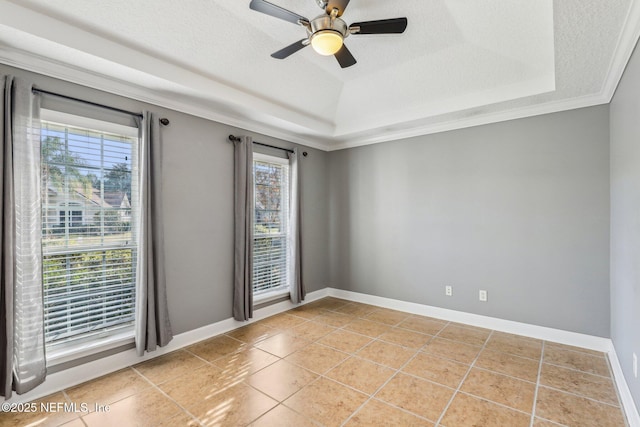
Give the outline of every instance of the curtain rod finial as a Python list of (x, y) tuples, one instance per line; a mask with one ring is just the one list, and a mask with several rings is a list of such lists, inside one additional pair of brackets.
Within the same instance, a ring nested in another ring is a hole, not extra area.
[(235, 142), (240, 141), (240, 138), (233, 135), (229, 135), (228, 138), (231, 141)]
[(159, 122), (163, 125), (165, 126), (169, 125), (170, 122), (169, 119), (165, 118), (161, 118), (160, 120), (159, 118)]

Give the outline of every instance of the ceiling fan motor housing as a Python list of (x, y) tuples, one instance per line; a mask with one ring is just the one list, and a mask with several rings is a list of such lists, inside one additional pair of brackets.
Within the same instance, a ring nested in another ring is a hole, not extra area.
[(329, 16), (330, 15), (323, 14), (313, 19), (310, 23), (310, 25), (307, 29), (310, 37), (317, 32), (327, 30), (334, 31), (341, 35), (343, 38), (347, 37), (349, 33), (347, 25), (341, 18)]

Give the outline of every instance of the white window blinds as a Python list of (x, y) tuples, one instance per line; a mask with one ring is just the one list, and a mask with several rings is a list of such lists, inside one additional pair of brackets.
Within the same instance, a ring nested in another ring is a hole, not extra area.
[[(138, 189), (137, 168), (137, 129), (122, 127), (123, 132), (113, 132), (114, 128), (108, 123), (99, 130), (79, 126), (83, 119), (77, 117), (64, 123), (43, 120), (41, 133), (43, 278), (45, 323), (45, 342), (50, 345), (90, 338), (133, 326), (135, 302), (136, 229), (132, 227), (139, 208), (134, 203)], [(87, 120), (90, 126), (99, 123)]]
[(254, 153), (254, 201), (255, 205), (254, 222), (253, 296), (275, 291), (288, 289), (288, 270), (289, 212), (289, 168), (287, 160)]

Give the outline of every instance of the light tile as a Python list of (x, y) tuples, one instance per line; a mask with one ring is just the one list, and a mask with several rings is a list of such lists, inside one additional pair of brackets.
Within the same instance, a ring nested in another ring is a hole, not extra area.
[(336, 328), (320, 323), (313, 321), (308, 322), (291, 329), (290, 331), (297, 336), (303, 339), (310, 341), (315, 341), (332, 332), (336, 330)]
[(569, 426), (588, 427), (620, 427), (625, 425), (625, 423), (622, 412), (620, 408), (581, 397), (559, 391), (542, 386), (540, 386), (538, 392), (536, 407), (536, 415), (545, 419)]
[(212, 396), (224, 393), (226, 390), (236, 385), (243, 383), (243, 379), (224, 375), (220, 369), (210, 365), (206, 365), (179, 378), (160, 384), (159, 388), (173, 399), (179, 404), (185, 408), (192, 407)]
[(288, 356), (285, 360), (317, 373), (319, 374), (323, 374), (343, 361), (349, 356), (347, 354), (326, 346), (314, 343), (305, 348), (298, 351)]
[(406, 410), (435, 422), (445, 408), (453, 394), (454, 390), (417, 378), (407, 375), (399, 373), (394, 377), (377, 393), (375, 397), (381, 400)]
[(378, 307), (373, 306), (365, 304), (357, 303), (351, 303), (343, 306), (335, 310), (337, 312), (350, 315), (357, 317), (363, 317), (372, 312), (378, 309)]
[(538, 373), (540, 364), (538, 360), (524, 358), (506, 353), (496, 352), (485, 348), (480, 354), (475, 364), (478, 367), (496, 372), (501, 373), (525, 380), (535, 382), (537, 381)]
[(472, 363), (482, 348), (455, 341), (452, 341), (436, 337), (435, 336), (422, 350), (422, 351), (449, 359), (468, 364)]
[(269, 317), (258, 322), (260, 325), (274, 328), (282, 330), (286, 330), (306, 322), (306, 320), (300, 317), (289, 314), (285, 312)]
[(541, 419), (536, 417), (535, 419), (534, 417), (533, 427), (565, 427), (564, 425), (555, 423), (550, 421)]
[(334, 311), (346, 305), (350, 304), (350, 301), (345, 300), (333, 297), (327, 297), (320, 300), (316, 301), (319, 307), (323, 308), (327, 310), (331, 310)]
[(416, 349), (410, 349), (381, 341), (375, 341), (373, 342), (356, 353), (358, 356), (395, 369), (399, 369), (403, 365), (416, 353)]
[(574, 351), (600, 357), (605, 357), (605, 353), (600, 351), (593, 350), (580, 347), (572, 346), (553, 342), (545, 341), (545, 349), (556, 349)]
[(458, 393), (449, 407), (440, 424), (444, 427), (475, 426), (490, 427), (528, 427), (530, 424), (530, 415), (507, 408), (488, 401), (476, 398), (462, 393)]
[(227, 375), (239, 378), (245, 378), (254, 373), (280, 360), (278, 357), (257, 348), (249, 348), (249, 349), (220, 358), (212, 363), (219, 368)]
[(133, 425), (140, 426), (156, 426), (161, 422), (170, 418), (180, 413), (181, 409), (173, 402), (154, 388), (151, 388), (110, 405), (108, 412), (94, 412), (83, 417), (84, 422), (90, 427), (104, 427)]
[(325, 313), (328, 310), (318, 307), (314, 306), (310, 304), (306, 304), (296, 308), (289, 311), (290, 314), (304, 318), (308, 320), (316, 317), (321, 314)]
[(345, 425), (347, 427), (394, 426), (429, 427), (435, 426), (434, 424), (409, 413), (396, 408), (374, 399), (372, 399), (351, 418)]
[(396, 326), (397, 325), (409, 317), (409, 314), (404, 312), (393, 310), (381, 308), (368, 314), (363, 318), (392, 326)]
[(357, 409), (367, 400), (367, 395), (357, 392), (334, 381), (325, 378), (321, 378), (305, 387), (285, 401), (284, 404), (299, 413), (303, 415), (311, 418), (325, 426), (339, 426)]
[(329, 334), (318, 340), (318, 343), (326, 345), (347, 353), (355, 353), (363, 347), (371, 342), (373, 338), (340, 329)]
[(531, 413), (533, 406), (536, 384), (527, 382), (503, 375), (483, 370), (477, 368), (473, 368), (465, 380), (460, 390), (484, 399), (510, 407), (527, 413)]
[(356, 319), (355, 317), (340, 313), (331, 311), (329, 311), (315, 318), (314, 317), (314, 321), (325, 324), (330, 326), (340, 328)]
[[(227, 425), (276, 426), (367, 425), (401, 425), (432, 426), (442, 416), (439, 426), (528, 426), (541, 357), (543, 362), (533, 427), (590, 426), (607, 427), (625, 424), (605, 353), (549, 342), (539, 340), (333, 298), (325, 298), (145, 362), (136, 366), (66, 390), (73, 403), (110, 404), (110, 414), (61, 412), (0, 415), (0, 426), (24, 425), (81, 427), (85, 425), (80, 415), (92, 425), (216, 426)], [(66, 395), (59, 393), (43, 400), (68, 402)], [(148, 382), (154, 382), (169, 398)]]
[(457, 388), (469, 368), (468, 365), (459, 363), (451, 360), (445, 359), (425, 353), (420, 353), (404, 367), (401, 371), (453, 388)]
[(310, 371), (283, 360), (281, 360), (250, 376), (248, 382), (252, 386), (262, 392), (278, 401), (284, 400), (318, 377), (318, 375)]
[(598, 356), (572, 351), (566, 350), (556, 347), (552, 347), (550, 348), (545, 348), (544, 358), (544, 362), (593, 374), (609, 377), (610, 373), (607, 360), (604, 356)]
[(423, 347), (433, 336), (401, 328), (396, 327), (381, 335), (379, 339), (390, 343), (416, 349)]
[(297, 413), (291, 409), (281, 404), (280, 404), (262, 416), (251, 424), (250, 427), (318, 427), (318, 424), (317, 424), (308, 418)]
[(450, 324), (438, 333), (438, 337), (444, 338), (457, 341), (476, 346), (483, 346), (491, 333), (491, 330), (476, 328), (461, 327), (461, 326)]
[(257, 323), (253, 323), (226, 333), (228, 336), (249, 344), (253, 344), (266, 339), (280, 332), (279, 330), (267, 327)]
[(130, 367), (65, 390), (70, 400), (79, 405), (83, 402), (87, 404), (92, 411), (96, 404), (103, 405), (110, 404), (148, 388), (152, 385)]
[(395, 372), (394, 370), (368, 361), (357, 357), (351, 357), (325, 374), (328, 377), (368, 394), (372, 394), (390, 378)]
[(196, 403), (191, 403), (185, 408), (191, 413), (205, 426), (242, 426), (247, 425), (256, 420), (261, 416), (276, 406), (278, 402), (244, 383), (240, 383), (226, 389), (222, 392), (208, 396), (203, 400)]
[(409, 317), (405, 320), (401, 322), (398, 326), (399, 327), (430, 335), (435, 335), (446, 326), (447, 322), (437, 319), (426, 317), (413, 315)]
[(235, 352), (241, 351), (247, 348), (248, 344), (238, 340), (229, 337), (225, 335), (220, 335), (200, 342), (186, 348), (186, 350), (208, 361), (213, 361), (219, 358)]
[(389, 331), (391, 328), (390, 326), (380, 323), (368, 320), (362, 319), (358, 319), (350, 323), (345, 326), (344, 329), (350, 331), (371, 337), (375, 338)]
[(156, 427), (196, 427), (200, 426), (200, 423), (190, 415), (183, 411), (180, 412), (180, 413), (172, 417), (165, 420), (157, 425)]
[(608, 378), (544, 363), (541, 370), (540, 384), (587, 397), (603, 402), (619, 406), (617, 394), (612, 380)]
[(485, 347), (491, 350), (502, 352), (532, 359), (539, 360), (541, 356), (542, 348), (542, 341), (536, 339), (499, 332), (494, 332), (487, 342)]
[(255, 345), (255, 347), (279, 357), (283, 358), (292, 353), (310, 344), (310, 342), (290, 332), (285, 331), (266, 339)]
[(174, 352), (161, 356), (155, 358), (134, 366), (135, 369), (141, 374), (155, 384), (160, 384), (164, 382), (175, 378), (190, 372), (204, 365), (205, 362), (188, 352), (183, 350), (179, 350)]

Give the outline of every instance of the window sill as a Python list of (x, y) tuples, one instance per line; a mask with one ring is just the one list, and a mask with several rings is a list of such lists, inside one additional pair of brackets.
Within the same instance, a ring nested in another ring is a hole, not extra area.
[(254, 305), (264, 304), (284, 297), (289, 296), (290, 292), (289, 289), (278, 289), (273, 291), (263, 293), (253, 297), (255, 298), (253, 300)]
[(85, 357), (104, 352), (122, 346), (135, 343), (134, 333), (131, 329), (127, 331), (121, 332), (99, 340), (95, 340), (81, 343), (72, 343), (65, 345), (61, 345), (52, 350), (48, 350), (46, 356), (47, 362), (47, 366), (53, 367)]

